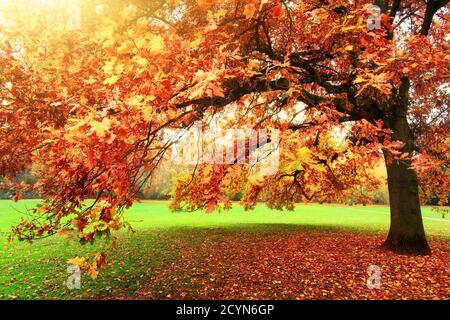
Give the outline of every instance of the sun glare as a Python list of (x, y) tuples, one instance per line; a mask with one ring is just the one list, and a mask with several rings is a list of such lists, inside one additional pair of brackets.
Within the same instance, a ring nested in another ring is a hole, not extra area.
[(66, 8), (74, 5), (78, 5), (79, 0), (23, 0), (19, 1), (15, 0), (0, 0), (0, 10), (8, 5), (19, 4), (22, 6), (28, 6), (29, 8), (40, 9), (50, 9), (54, 10), (57, 8)]
[(30, 4), (37, 7), (58, 7), (63, 6), (74, 5), (78, 4), (78, 1), (76, 0), (29, 0)]

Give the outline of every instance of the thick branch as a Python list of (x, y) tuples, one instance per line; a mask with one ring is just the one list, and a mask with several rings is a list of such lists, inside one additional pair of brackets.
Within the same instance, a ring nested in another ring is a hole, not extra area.
[(269, 81), (258, 78), (253, 78), (241, 84), (237, 83), (239, 80), (234, 80), (224, 83), (225, 95), (224, 97), (204, 97), (197, 99), (181, 102), (176, 104), (176, 108), (182, 108), (193, 105), (202, 106), (211, 106), (222, 107), (238, 100), (249, 93), (282, 90), (289, 90), (289, 82), (285, 79), (282, 78), (274, 81)]
[(434, 16), (438, 10), (445, 6), (450, 1), (448, 0), (428, 0), (427, 2), (425, 14), (424, 18), (420, 32), (420, 34), (425, 36), (429, 34), (428, 33), (431, 27)]

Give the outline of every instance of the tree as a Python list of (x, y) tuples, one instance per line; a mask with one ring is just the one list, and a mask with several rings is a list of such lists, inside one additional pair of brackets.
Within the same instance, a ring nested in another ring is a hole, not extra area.
[[(27, 187), (38, 191), (45, 201), (35, 212), (36, 218), (17, 225), (13, 230), (21, 240), (50, 235), (62, 229), (74, 229), (82, 241), (93, 241), (95, 235), (107, 234), (126, 225), (121, 219), (123, 210), (131, 205), (141, 187), (151, 176), (175, 141), (162, 139), (164, 129), (191, 129), (199, 119), (208, 124), (219, 121), (222, 127), (267, 128), (281, 130), (281, 170), (273, 176), (252, 177), (249, 166), (236, 164), (200, 164), (194, 167), (191, 175), (179, 181), (173, 197), (172, 209), (179, 210), (213, 209), (221, 202), (227, 209), (232, 205), (225, 196), (246, 186), (243, 204), (251, 210), (259, 196), (265, 199), (270, 207), (291, 209), (295, 201), (301, 199), (340, 199), (351, 193), (355, 186), (377, 184), (377, 179), (370, 171), (383, 157), (387, 167), (391, 214), (391, 226), (384, 247), (399, 253), (430, 254), (419, 208), (419, 181), (424, 189), (433, 180), (433, 191), (447, 192), (449, 188), (448, 157), (449, 124), (448, 89), (450, 51), (446, 36), (449, 32), (449, 12), (446, 0), (415, 1), (411, 0), (375, 1), (382, 15), (372, 16), (371, 1), (283, 0), (183, 0), (131, 1), (81, 1), (81, 26), (68, 26), (65, 11), (25, 6), (26, 1), (8, 2), (8, 16), (2, 30), (1, 80), (0, 176), (10, 176), (30, 166), (40, 181)], [(82, 202), (93, 195), (97, 198), (91, 206), (83, 207)], [(343, 139), (340, 143), (327, 143), (331, 133)], [(366, 23), (379, 18), (379, 29)]]

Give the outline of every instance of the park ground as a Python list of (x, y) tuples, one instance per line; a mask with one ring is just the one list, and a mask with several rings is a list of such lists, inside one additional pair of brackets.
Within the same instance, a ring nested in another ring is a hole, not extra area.
[[(126, 212), (126, 218), (135, 229), (136, 233), (120, 232), (117, 246), (109, 252), (107, 263), (95, 281), (82, 273), (81, 289), (69, 290), (66, 286), (68, 259), (101, 250), (101, 244), (81, 245), (58, 236), (37, 241), (33, 244), (6, 241), (10, 227), (19, 221), (25, 211), (37, 204), (37, 200), (25, 200), (17, 203), (0, 200), (0, 299), (450, 299), (450, 218), (444, 219), (430, 208), (423, 208), (424, 224), (433, 254), (426, 257), (397, 255), (379, 249), (389, 228), (389, 207), (383, 206), (298, 205), (293, 212), (273, 211), (259, 204), (254, 211), (246, 212), (237, 205), (230, 211), (210, 213), (172, 213), (165, 202), (146, 201), (136, 204)], [(367, 269), (371, 264), (381, 267), (381, 289), (369, 289), (366, 284), (368, 277)]]

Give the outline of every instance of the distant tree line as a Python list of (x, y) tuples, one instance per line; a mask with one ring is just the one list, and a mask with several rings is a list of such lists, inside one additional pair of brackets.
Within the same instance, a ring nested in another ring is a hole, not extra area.
[[(148, 185), (144, 186), (139, 192), (139, 198), (145, 200), (170, 200), (171, 196), (171, 192), (176, 178), (181, 171), (173, 170), (169, 167), (162, 167)], [(389, 204), (389, 194), (386, 184), (373, 191), (368, 191), (363, 188), (361, 188), (350, 196), (341, 201), (332, 201), (335, 202), (350, 205), (356, 205), (360, 204), (365, 205), (372, 204), (381, 205), (385, 205)], [(16, 183), (33, 183), (36, 179), (31, 175), (29, 171), (25, 171), (15, 177)], [(0, 200), (13, 199), (14, 195), (13, 190), (0, 190)], [(435, 195), (429, 195), (424, 205), (439, 206), (439, 198)], [(24, 199), (35, 199), (40, 198), (38, 194), (34, 192), (24, 192), (20, 197)], [(233, 201), (240, 201), (243, 196), (242, 191), (228, 196)], [(450, 190), (447, 194), (447, 202), (444, 206), (450, 206)], [(312, 199), (316, 203), (329, 203), (318, 199)]]

